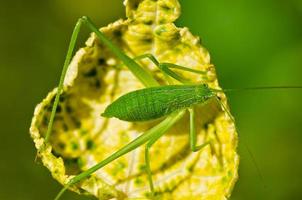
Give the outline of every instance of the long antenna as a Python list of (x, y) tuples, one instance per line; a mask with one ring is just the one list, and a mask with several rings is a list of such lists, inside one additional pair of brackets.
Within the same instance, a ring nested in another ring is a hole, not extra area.
[[(286, 89), (302, 89), (302, 86), (261, 86), (257, 87), (250, 87), (234, 89), (215, 89), (209, 88), (214, 92), (223, 92), (227, 93), (230, 92), (254, 90), (267, 90)], [(245, 141), (246, 140), (242, 140), (245, 147), (246, 147), (247, 151), (250, 156), (253, 163), (256, 168), (258, 174), (263, 184), (264, 188), (267, 188), (266, 184), (265, 184), (263, 176), (259, 167), (253, 154), (251, 150)], [(228, 109), (220, 100), (216, 95), (216, 100), (227, 114), (234, 124), (236, 128), (237, 129), (238, 129), (236, 126), (235, 121), (232, 115)]]
[(302, 89), (302, 86), (261, 86), (257, 87), (250, 87), (234, 89), (224, 89), (220, 90), (216, 89), (212, 89), (213, 91), (218, 92), (227, 92), (225, 93), (232, 92), (240, 91), (253, 90), (267, 90), (284, 89)]
[[(244, 145), (247, 150), (247, 151), (251, 158), (252, 162), (256, 168), (256, 170), (260, 179), (262, 183), (264, 188), (268, 188), (267, 187), (265, 183), (264, 179), (258, 164), (257, 163), (257, 162), (250, 148), (245, 141), (245, 139), (242, 140)], [(221, 101), (218, 97), (217, 95), (215, 98), (216, 100), (227, 114), (228, 115), (230, 119), (233, 123), (237, 131), (238, 131), (238, 127), (236, 125), (234, 117), (232, 115), (229, 110)], [(241, 138), (243, 138), (242, 135)]]

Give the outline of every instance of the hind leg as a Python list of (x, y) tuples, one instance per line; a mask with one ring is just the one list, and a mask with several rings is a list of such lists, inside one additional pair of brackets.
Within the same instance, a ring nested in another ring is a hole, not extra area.
[(146, 170), (147, 174), (150, 188), (152, 195), (153, 196), (155, 196), (154, 183), (153, 183), (151, 167), (150, 162), (150, 152), (149, 154), (150, 149), (152, 146), (164, 133), (159, 133), (149, 140), (145, 147), (145, 154)]

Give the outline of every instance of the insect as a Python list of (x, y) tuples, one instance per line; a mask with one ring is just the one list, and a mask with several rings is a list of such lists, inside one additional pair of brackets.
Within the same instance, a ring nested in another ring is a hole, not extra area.
[[(77, 23), (74, 29), (61, 76), (57, 94), (52, 108), (52, 112), (48, 126), (47, 132), (44, 143), (48, 142), (52, 129), (54, 117), (58, 104), (62, 90), (64, 78), (66, 73), (80, 28), (84, 24), (97, 35), (100, 41), (104, 43), (126, 66), (146, 88), (141, 90), (134, 91), (121, 97), (111, 104), (107, 108), (102, 115), (104, 117), (115, 117), (125, 121), (137, 121), (142, 122), (154, 119), (163, 118), (161, 122), (113, 154), (94, 166), (71, 179), (54, 199), (58, 200), (69, 187), (79, 182), (98, 170), (120, 157), (146, 143), (145, 152), (146, 169), (151, 192), (154, 197), (156, 195), (152, 178), (152, 173), (150, 169), (150, 162), (149, 151), (152, 146), (160, 137), (164, 135), (166, 131), (178, 122), (184, 115), (186, 111), (189, 111), (190, 117), (190, 147), (193, 152), (198, 151), (212, 142), (207, 140), (204, 144), (197, 145), (194, 119), (195, 117), (194, 106), (198, 104), (203, 104), (210, 100), (215, 100), (228, 114), (231, 120), (232, 116), (224, 104), (219, 100), (217, 93), (231, 90), (222, 90), (211, 88), (205, 84), (196, 84), (192, 83), (173, 71), (173, 68), (203, 75), (205, 75), (205, 72), (191, 69), (173, 64), (169, 63), (159, 63), (156, 58), (149, 54), (140, 56), (132, 59), (125, 54), (98, 30), (91, 20), (86, 17), (81, 17)], [(145, 59), (150, 59), (160, 70), (165, 76), (168, 83), (171, 78), (179, 81), (182, 85), (172, 85), (162, 86), (143, 68), (137, 64), (136, 60)], [(246, 88), (249, 89), (260, 89), (285, 88), (283, 87), (265, 87), (260, 88)], [(302, 88), (300, 87), (287, 87), (290, 88)]]

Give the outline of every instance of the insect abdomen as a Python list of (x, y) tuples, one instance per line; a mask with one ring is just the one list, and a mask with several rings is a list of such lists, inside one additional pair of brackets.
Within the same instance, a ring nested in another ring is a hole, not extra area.
[(148, 88), (131, 92), (121, 97), (108, 106), (102, 116), (107, 117), (115, 117), (125, 121), (145, 121), (159, 118), (180, 109), (189, 107), (194, 104), (195, 104), (204, 100), (200, 96), (200, 90), (197, 89), (201, 86), (194, 85), (192, 86), (176, 85), (171, 85), (167, 86)]

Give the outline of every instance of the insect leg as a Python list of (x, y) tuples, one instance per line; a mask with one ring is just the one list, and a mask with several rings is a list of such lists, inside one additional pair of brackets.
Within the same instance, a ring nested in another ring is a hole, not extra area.
[(148, 59), (158, 67), (159, 65), (159, 61), (155, 58), (156, 57), (151, 54), (144, 54), (133, 58), (133, 60), (137, 60), (137, 61), (147, 58)]
[(154, 186), (152, 178), (152, 173), (150, 163), (149, 151), (152, 146), (165, 132), (158, 132), (154, 137), (150, 139), (148, 143), (146, 144), (145, 149), (145, 154), (146, 170), (147, 174), (150, 187), (150, 189), (153, 197), (155, 195)]
[(160, 69), (161, 69), (163, 73), (171, 77), (180, 82), (184, 84), (192, 84), (192, 82), (176, 73), (168, 68), (169, 67), (165, 64), (160, 63), (159, 66), (160, 64)]
[(195, 124), (195, 112), (193, 108), (189, 108), (188, 111), (189, 109), (190, 117), (190, 133), (189, 137), (190, 143), (190, 147), (193, 152), (196, 152), (200, 150), (207, 145), (211, 143), (209, 142), (207, 142), (203, 144), (197, 146), (196, 144), (197, 142), (197, 138)]
[(215, 96), (215, 98), (218, 103), (221, 107), (227, 114), (235, 126), (235, 119), (234, 118), (227, 107), (222, 103), (218, 96)]
[(55, 98), (54, 104), (53, 104), (49, 122), (48, 125), (46, 134), (45, 138), (44, 143), (47, 143), (49, 139), (50, 135), (52, 131), (53, 124), (56, 111), (59, 101), (60, 96), (63, 90), (63, 86), (64, 80), (71, 58), (80, 29), (82, 24), (81, 20), (78, 20), (78, 21), (75, 26), (73, 31), (68, 49), (61, 74), (60, 79), (58, 86), (57, 92)]
[(164, 72), (160, 65), (159, 61), (151, 54), (144, 54), (139, 56), (133, 58), (133, 59), (138, 61), (143, 59), (147, 59), (146, 58), (150, 60), (155, 66), (159, 68), (162, 73), (164, 74), (166, 81), (170, 84), (174, 83), (169, 79), (171, 78), (167, 75), (168, 74)]
[(165, 76), (167, 76), (171, 77), (184, 84), (193, 84), (187, 79), (186, 79), (178, 74), (171, 70), (171, 68), (177, 69), (185, 71), (199, 74), (206, 78), (206, 76), (207, 72), (205, 71), (197, 70), (185, 67), (171, 63), (161, 63), (151, 54), (145, 54), (132, 58), (135, 60), (141, 60), (146, 58), (150, 60), (153, 63), (163, 72)]
[(58, 194), (54, 200), (58, 200), (69, 187), (79, 182), (88, 177), (95, 172), (118, 158), (124, 155), (142, 145), (156, 136), (164, 133), (175, 124), (178, 120), (182, 118), (185, 112), (183, 111), (173, 113), (160, 123), (149, 130), (134, 140), (117, 151), (102, 161), (85, 171), (79, 174), (70, 180)]
[[(186, 67), (185, 67), (171, 63), (162, 63), (160, 64), (164, 65), (169, 68), (179, 69), (181, 70), (190, 72), (199, 74), (204, 75), (208, 74), (206, 73), (208, 72), (204, 71), (193, 69)], [(132, 58), (135, 60), (139, 60), (147, 58), (151, 61), (157, 66), (159, 66), (160, 63), (159, 62), (152, 54), (145, 54)]]
[(161, 63), (151, 54), (144, 54), (133, 58), (135, 60), (139, 60), (147, 58), (148, 59), (158, 67), (164, 74), (169, 76), (177, 80), (182, 83), (188, 84), (192, 83), (190, 81), (182, 77), (176, 73), (169, 69), (173, 68), (185, 71), (199, 74), (206, 78), (206, 76), (207, 72), (205, 71), (197, 70), (186, 67), (185, 67), (171, 63)]
[(149, 73), (128, 56), (120, 49), (113, 43), (100, 31), (98, 29), (94, 23), (88, 18), (88, 17), (84, 16), (78, 20), (82, 22), (92, 31), (93, 31), (100, 40), (102, 42), (112, 51), (114, 55), (118, 57), (139, 80), (147, 87), (155, 86), (159, 86), (159, 83), (154, 79), (150, 73)]
[[(169, 81), (168, 77), (171, 77), (177, 80), (182, 83), (186, 84), (190, 84), (191, 82), (188, 80), (182, 77), (176, 73), (169, 69), (169, 66), (173, 66), (175, 69), (177, 65), (175, 65), (168, 63), (161, 63), (151, 54), (144, 54), (133, 58), (135, 60), (141, 60), (146, 58), (150, 60), (151, 62), (155, 64), (156, 68), (157, 66), (165, 76), (167, 81), (170, 83), (172, 83), (173, 82)], [(179, 67), (187, 69), (190, 69), (185, 67), (177, 66)]]
[(199, 74), (204, 75), (208, 74), (206, 73), (208, 72), (204, 71), (193, 69), (186, 67), (181, 66), (176, 64), (170, 63), (160, 63), (162, 64), (168, 67), (168, 68), (172, 68), (181, 70), (185, 71)]
[[(204, 80), (208, 80), (207, 73), (207, 71), (204, 71), (193, 69), (186, 67), (185, 67), (171, 63), (160, 63), (161, 67), (164, 68), (169, 69), (169, 72), (168, 70), (165, 70), (166, 74), (167, 73), (175, 79), (185, 84), (193, 84), (190, 81), (184, 78), (171, 70), (170, 69), (175, 69), (181, 70), (189, 72), (194, 73), (201, 75), (202, 79)], [(174, 73), (171, 73), (172, 72)]]
[(49, 139), (51, 131), (52, 131), (53, 123), (60, 96), (62, 92), (64, 80), (71, 58), (80, 29), (83, 24), (87, 25), (87, 27), (93, 31), (97, 36), (116, 56), (124, 62), (124, 63), (129, 69), (144, 85), (148, 87), (153, 86), (159, 86), (158, 82), (146, 71), (133, 60), (129, 57), (121, 50), (115, 45), (101, 32), (98, 29), (88, 17), (84, 16), (79, 18), (74, 28), (71, 38), (69, 46), (65, 60), (59, 83), (58, 85), (58, 89), (53, 106), (45, 138), (45, 143), (47, 143)]
[[(183, 67), (175, 64), (169, 63), (161, 63), (151, 54), (143, 54), (132, 59), (137, 60), (139, 60), (147, 58), (148, 59), (158, 67), (166, 77), (168, 76), (173, 78), (178, 81), (184, 84), (193, 84), (189, 80), (181, 76), (175, 72), (170, 69), (170, 68), (174, 68), (190, 72), (206, 75), (206, 72), (188, 68), (187, 67)], [(168, 82), (170, 82), (167, 77)]]

